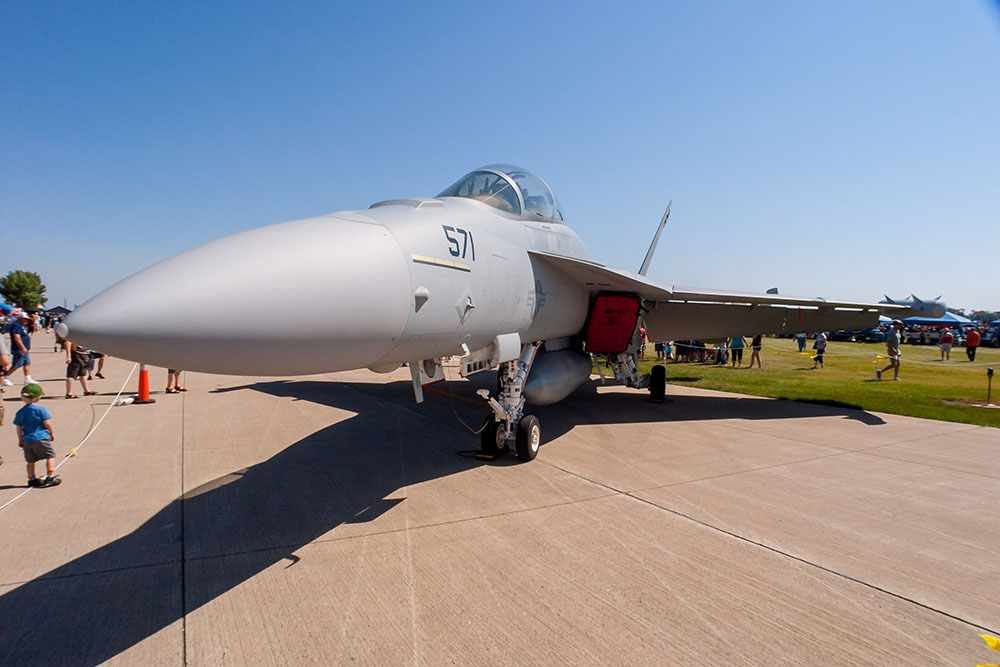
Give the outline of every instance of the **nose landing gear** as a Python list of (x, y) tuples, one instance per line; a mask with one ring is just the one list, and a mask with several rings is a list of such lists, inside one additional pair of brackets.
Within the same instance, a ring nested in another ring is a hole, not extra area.
[(510, 439), (515, 441), (515, 452), (521, 461), (531, 461), (536, 457), (540, 446), (540, 427), (538, 418), (533, 415), (524, 415), (525, 400), (522, 390), (536, 355), (542, 344), (538, 342), (525, 345), (518, 360), (502, 363), (498, 371), (498, 390), (496, 396), (490, 396), (489, 391), (481, 388), (477, 393), (488, 402), (493, 411), (487, 417), (481, 433), (481, 452), (484, 458), (496, 459), (508, 451)]

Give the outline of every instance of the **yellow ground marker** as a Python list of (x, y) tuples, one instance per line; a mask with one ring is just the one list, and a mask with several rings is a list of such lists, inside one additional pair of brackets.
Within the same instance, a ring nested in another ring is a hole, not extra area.
[[(986, 643), (988, 647), (995, 651), (1000, 651), (1000, 639), (984, 634), (978, 635), (983, 638)], [(986, 664), (981, 664), (976, 667), (1000, 667), (995, 664), (984, 665)]]

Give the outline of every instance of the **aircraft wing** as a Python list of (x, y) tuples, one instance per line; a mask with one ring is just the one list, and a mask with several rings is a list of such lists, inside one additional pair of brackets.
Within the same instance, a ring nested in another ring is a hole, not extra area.
[(602, 293), (627, 293), (637, 295), (644, 299), (670, 299), (674, 296), (670, 289), (654, 284), (643, 276), (619, 269), (609, 267), (590, 261), (542, 251), (529, 251), (530, 256), (564, 273), (590, 288), (591, 296)]
[(660, 286), (637, 274), (585, 260), (539, 251), (529, 251), (533, 258), (561, 271), (589, 288), (592, 296), (603, 293), (632, 294), (644, 300), (646, 333), (650, 340), (710, 339), (759, 333), (790, 333), (869, 328), (877, 326), (879, 312), (903, 316), (909, 313), (909, 307), (886, 304), (833, 301), (817, 298)]

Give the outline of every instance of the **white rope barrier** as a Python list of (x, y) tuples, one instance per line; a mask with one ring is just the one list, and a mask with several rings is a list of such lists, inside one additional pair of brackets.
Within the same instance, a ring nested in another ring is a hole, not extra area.
[[(962, 365), (953, 367), (962, 370), (973, 370), (979, 368), (985, 368), (994, 362), (960, 362)], [(871, 352), (847, 352), (839, 351), (837, 356), (871, 357)], [(935, 366), (939, 366), (941, 361), (920, 361), (913, 359), (907, 358), (907, 364), (915, 364)], [(801, 352), (797, 352), (793, 350), (786, 350), (776, 346), (764, 346), (776, 350), (783, 353), (797, 355), (806, 354), (806, 351)], [(890, 359), (891, 357), (883, 353), (875, 353), (878, 358)], [(828, 345), (825, 352), (825, 356), (829, 356), (830, 345)], [(899, 358), (901, 359), (905, 356), (900, 353)]]
[[(122, 386), (101, 417), (80, 442), (67, 453), (59, 464), (55, 466), (53, 472), (57, 470), (72, 457), (76, 456), (79, 449), (96, 431), (112, 408), (119, 404), (119, 399), (129, 382), (139, 364), (135, 364), (129, 374)], [(0, 512), (33, 489), (29, 487), (7, 502), (0, 506)]]

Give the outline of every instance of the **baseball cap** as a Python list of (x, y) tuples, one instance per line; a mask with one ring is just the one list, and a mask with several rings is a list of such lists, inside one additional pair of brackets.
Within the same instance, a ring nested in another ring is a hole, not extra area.
[(38, 384), (33, 383), (25, 385), (22, 389), (21, 396), (23, 397), (38, 398), (44, 395), (44, 392)]

